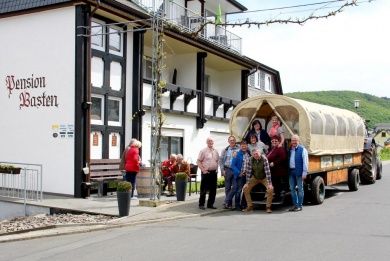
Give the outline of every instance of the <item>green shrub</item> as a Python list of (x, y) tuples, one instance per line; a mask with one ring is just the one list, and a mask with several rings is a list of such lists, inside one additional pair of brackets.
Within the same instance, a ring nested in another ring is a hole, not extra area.
[(380, 151), (380, 156), (381, 160), (390, 160), (390, 148), (388, 147), (384, 148)]
[(126, 181), (120, 181), (119, 183), (118, 181), (117, 188), (117, 192), (130, 192), (132, 188), (132, 186), (130, 182)]
[(180, 172), (176, 174), (175, 177), (175, 181), (187, 181), (188, 179), (188, 175), (184, 172)]
[(223, 177), (221, 177), (217, 179), (217, 188), (224, 188), (225, 186), (225, 178)]

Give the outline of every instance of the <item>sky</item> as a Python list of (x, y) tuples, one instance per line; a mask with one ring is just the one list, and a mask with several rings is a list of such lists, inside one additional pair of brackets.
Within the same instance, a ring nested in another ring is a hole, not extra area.
[[(243, 37), (242, 50), (245, 55), (279, 71), (281, 78), (284, 93), (303, 91), (348, 90), (366, 93), (381, 97), (390, 97), (390, 0), (376, 0), (369, 3), (365, 0), (358, 0), (358, 7), (346, 7), (344, 11), (335, 16), (323, 20), (309, 21), (304, 26), (292, 24), (274, 25), (255, 27), (236, 27), (227, 29)], [(301, 18), (310, 15), (314, 8), (324, 7), (324, 9), (317, 10), (315, 14), (323, 14), (338, 7), (327, 9), (327, 7), (341, 6), (342, 3), (318, 5), (302, 8), (252, 13), (240, 15), (229, 15), (228, 20), (245, 19), (249, 17), (252, 21), (264, 21), (274, 18)], [(324, 0), (240, 0), (240, 2), (250, 10), (323, 2)]]

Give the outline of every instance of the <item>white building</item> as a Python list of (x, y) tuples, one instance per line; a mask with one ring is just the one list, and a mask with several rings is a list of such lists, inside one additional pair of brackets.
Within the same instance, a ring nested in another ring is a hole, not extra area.
[[(0, 98), (1, 109), (0, 136), (0, 161), (44, 164), (43, 188), (45, 192), (70, 195), (81, 197), (84, 193), (82, 185), (86, 178), (81, 169), (92, 159), (119, 158), (122, 150), (133, 136), (143, 142), (142, 153), (143, 162), (147, 164), (150, 158), (151, 138), (150, 124), (151, 80), (152, 33), (150, 29), (150, 15), (156, 11), (163, 11), (165, 15), (164, 48), (166, 55), (163, 77), (168, 84), (163, 97), (163, 107), (166, 118), (162, 131), (161, 159), (167, 158), (170, 153), (182, 153), (185, 158), (195, 162), (200, 149), (206, 145), (205, 141), (208, 136), (214, 137), (219, 151), (227, 144), (229, 114), (236, 104), (250, 96), (265, 92), (282, 94), (281, 80), (277, 71), (241, 54), (241, 38), (223, 27), (209, 24), (195, 38), (190, 34), (206, 19), (214, 20), (218, 1), (194, 0), (156, 1), (153, 9), (153, 0), (132, 1), (122, 0), (38, 0), (34, 1), (17, 0), (0, 2), (0, 33), (3, 37), (0, 46), (1, 65), (0, 70), (1, 85)], [(220, 0), (223, 17), (230, 12), (243, 11), (247, 9), (235, 0)]]

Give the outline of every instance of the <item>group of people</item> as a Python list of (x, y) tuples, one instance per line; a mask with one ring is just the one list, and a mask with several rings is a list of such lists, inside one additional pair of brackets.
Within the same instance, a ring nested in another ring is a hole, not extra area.
[(175, 178), (175, 175), (180, 172), (184, 172), (185, 173), (190, 177), (190, 164), (183, 160), (183, 155), (181, 154), (171, 154), (168, 160), (163, 161), (161, 165), (161, 171), (164, 184), (163, 183), (162, 192), (164, 193), (166, 189), (167, 186), (168, 188), (168, 195), (166, 196), (173, 196), (175, 195), (173, 189), (173, 182)]
[[(289, 211), (301, 211), (304, 197), (303, 182), (308, 172), (308, 154), (306, 149), (300, 144), (298, 135), (292, 135), (290, 147), (287, 151), (284, 145), (284, 132), (277, 117), (273, 115), (271, 119), (272, 125), (268, 132), (263, 129), (259, 120), (253, 121), (251, 130), (238, 146), (235, 136), (229, 136), (228, 141), (229, 145), (221, 151), (221, 155), (214, 147), (214, 140), (210, 137), (206, 139), (207, 146), (199, 152), (197, 164), (201, 172), (201, 178), (199, 208), (204, 210), (205, 208), (216, 209), (214, 205), (215, 201), (217, 185), (217, 172), (219, 167), (225, 180), (225, 195), (224, 208), (249, 212), (253, 211), (253, 203), (251, 197), (251, 191), (258, 184), (262, 184), (266, 189), (266, 213), (272, 213), (271, 207), (274, 194), (280, 195), (285, 189), (283, 181), (285, 177), (289, 175), (289, 186), (293, 204)], [(132, 197), (134, 193), (137, 173), (140, 169), (141, 160), (139, 152), (141, 142), (133, 138), (123, 153), (121, 161), (121, 167), (125, 172), (124, 179), (132, 183)], [(190, 178), (190, 164), (183, 160), (183, 154), (171, 154), (168, 160), (162, 162), (161, 171), (164, 183), (162, 188), (163, 192), (168, 186), (169, 197), (174, 195), (172, 182), (174, 181), (176, 173), (185, 172)], [(206, 207), (205, 207), (207, 191), (209, 194)], [(242, 201), (241, 194), (245, 195)]]
[[(303, 181), (307, 175), (308, 167), (308, 154), (306, 149), (299, 143), (299, 135), (292, 135), (290, 147), (287, 151), (284, 145), (284, 132), (277, 117), (273, 116), (271, 119), (272, 125), (268, 132), (263, 129), (259, 120), (253, 121), (251, 129), (243, 140), (237, 145), (235, 136), (229, 136), (228, 141), (229, 145), (219, 154), (217, 150), (213, 147), (214, 142), (211, 137), (207, 138), (207, 147), (201, 150), (197, 159), (197, 163), (201, 171), (201, 180), (199, 206), (200, 209), (205, 209), (205, 201), (207, 192), (209, 192), (207, 204), (207, 208), (216, 209), (214, 205), (217, 185), (217, 171), (219, 165), (221, 173), (225, 180), (225, 196), (224, 209), (240, 210), (247, 212), (253, 211), (253, 204), (250, 193), (257, 184), (262, 184), (266, 189), (266, 213), (273, 213), (271, 208), (274, 192), (278, 195), (283, 193), (285, 188), (283, 181), (288, 174), (289, 178), (289, 184), (293, 205), (289, 210), (294, 212), (302, 210), (303, 199), (304, 195), (303, 190)], [(241, 192), (244, 196), (242, 201)]]

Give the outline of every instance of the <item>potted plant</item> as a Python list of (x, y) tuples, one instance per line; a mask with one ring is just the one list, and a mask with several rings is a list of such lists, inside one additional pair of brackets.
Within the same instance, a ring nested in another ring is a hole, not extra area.
[(188, 178), (188, 175), (184, 172), (178, 172), (175, 176), (175, 181), (176, 193), (177, 201), (185, 201), (186, 190)]
[(20, 167), (16, 167), (12, 165), (10, 165), (0, 164), (0, 173), (15, 174), (20, 174), (21, 169)]
[(120, 217), (127, 216), (129, 215), (130, 205), (130, 201), (132, 186), (130, 182), (126, 181), (119, 181), (117, 185), (117, 199), (118, 203), (119, 215)]

